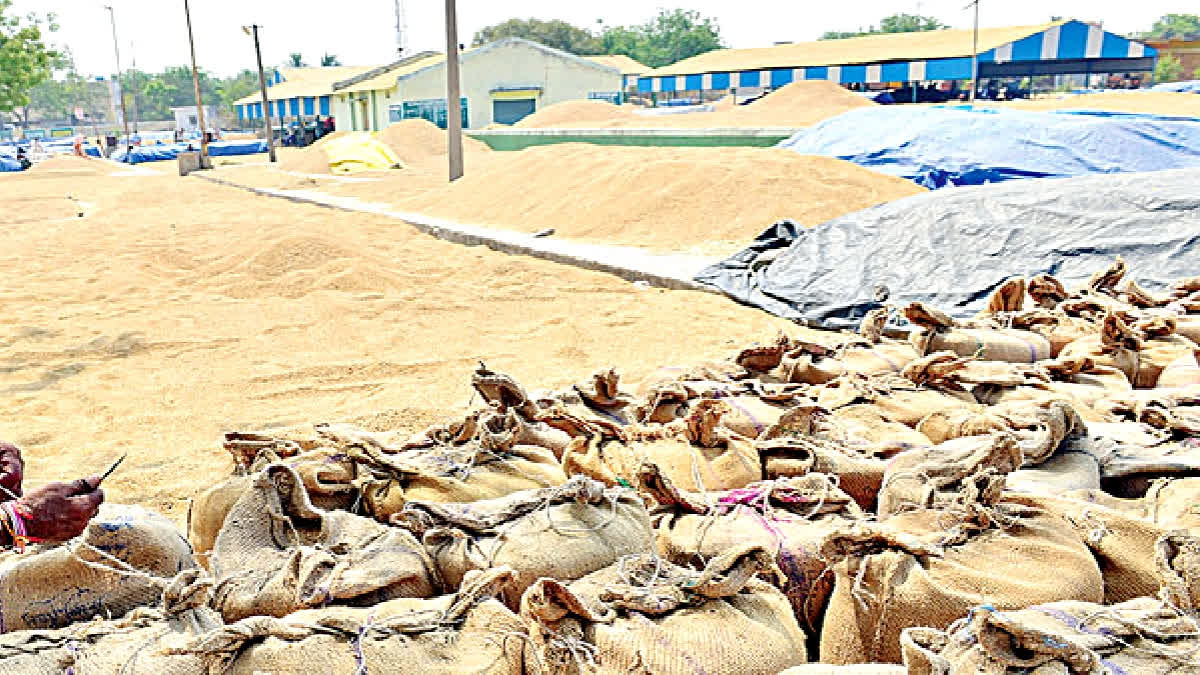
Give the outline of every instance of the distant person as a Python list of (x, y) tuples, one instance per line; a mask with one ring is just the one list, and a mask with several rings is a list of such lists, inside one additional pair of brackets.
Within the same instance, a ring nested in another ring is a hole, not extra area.
[(16, 159), (20, 165), (22, 170), (30, 168), (32, 164), (26, 155), (24, 148), (18, 147), (16, 157)]
[(335, 123), (335, 118), (331, 116), (326, 118), (325, 123), (325, 133), (328, 134), (333, 132), (336, 130)]
[(73, 152), (75, 156), (80, 157), (85, 157), (86, 155), (83, 148), (84, 142), (84, 138), (81, 136), (76, 136), (73, 143)]

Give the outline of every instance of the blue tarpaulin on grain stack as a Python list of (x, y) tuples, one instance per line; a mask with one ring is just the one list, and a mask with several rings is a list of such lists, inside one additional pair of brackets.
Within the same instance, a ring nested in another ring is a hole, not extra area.
[(868, 311), (889, 304), (900, 308), (914, 301), (926, 302), (957, 317), (973, 316), (983, 309), (991, 292), (1011, 276), (1055, 275), (1071, 290), (1122, 255), (1129, 266), (1129, 276), (1149, 291), (1162, 291), (1173, 281), (1200, 273), (1200, 168), (1168, 171), (1020, 181), (929, 192), (873, 207), (807, 229), (785, 220), (764, 232), (745, 250), (701, 272), (695, 280), (717, 287), (736, 299), (784, 317), (830, 328), (854, 328)]
[(13, 172), (22, 170), (22, 165), (16, 160), (7, 156), (0, 155), (0, 172)]
[[(128, 153), (124, 150), (119, 150), (112, 155), (111, 159), (120, 162), (135, 164), (153, 161), (172, 160), (177, 158), (180, 153), (187, 150), (187, 144), (175, 144), (173, 145), (155, 145), (134, 147), (132, 152)], [(243, 155), (267, 152), (267, 144), (265, 140), (240, 140), (236, 141), (220, 141), (207, 144), (210, 157)], [(199, 143), (193, 143), (193, 150), (199, 150)]]
[(795, 152), (840, 158), (885, 173), (909, 179), (932, 189), (956, 185), (973, 185), (1021, 178), (1082, 176), (1088, 174), (1159, 170), (1200, 166), (1200, 122), (1143, 115), (1109, 115), (901, 106), (886, 106), (852, 110), (801, 131), (779, 145)]

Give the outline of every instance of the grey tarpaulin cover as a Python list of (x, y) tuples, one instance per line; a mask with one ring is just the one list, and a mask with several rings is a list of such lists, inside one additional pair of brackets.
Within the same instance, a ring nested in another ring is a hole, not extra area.
[(1175, 170), (1055, 179), (1034, 179), (929, 192), (853, 213), (807, 229), (784, 220), (765, 231), (746, 250), (700, 272), (695, 280), (718, 287), (736, 299), (781, 316), (831, 328), (854, 327), (866, 312), (885, 303), (898, 306), (920, 300), (962, 318), (984, 309), (988, 295), (1007, 278), (1047, 273), (1057, 276), (1070, 290), (1120, 255), (1128, 261), (1132, 277), (1149, 290), (1160, 290), (1177, 278), (1200, 275), (1200, 169)]

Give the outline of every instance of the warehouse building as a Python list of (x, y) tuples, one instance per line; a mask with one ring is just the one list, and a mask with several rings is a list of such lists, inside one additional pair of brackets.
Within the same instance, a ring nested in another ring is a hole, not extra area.
[[(333, 114), (332, 96), (334, 83), (372, 70), (372, 66), (332, 66), (320, 67), (283, 68), (276, 70), (268, 85), (267, 92), (273, 124), (277, 125), (286, 118), (329, 116)], [(240, 121), (244, 122), (263, 119), (261, 92), (257, 92), (235, 101), (234, 105)]]
[[(494, 123), (511, 124), (548, 105), (574, 99), (601, 98), (622, 88), (622, 69), (519, 38), (507, 38), (462, 52), (460, 71), (464, 127), (478, 129)], [(341, 129), (379, 130), (396, 121), (411, 118), (425, 118), (444, 128), (447, 121), (445, 55), (436, 53), (421, 53), (386, 66), (369, 70), (335, 83), (333, 87), (333, 113)]]
[[(616, 68), (621, 72), (621, 84), (622, 100), (630, 95), (636, 94), (638, 81), (641, 76), (653, 70), (627, 55), (594, 55), (583, 57), (600, 64)], [(594, 98), (602, 98), (598, 96)]]
[[(638, 82), (639, 92), (669, 98), (684, 94), (747, 88), (776, 88), (797, 80), (827, 80), (854, 86), (878, 84), (972, 79), (973, 30), (955, 30), (886, 34), (749, 49), (731, 49), (708, 52), (647, 73)], [(1043, 75), (1141, 72), (1153, 71), (1157, 52), (1150, 46), (1103, 30), (1100, 26), (1069, 19), (1031, 27), (981, 28), (978, 33), (978, 78), (1018, 78)]]

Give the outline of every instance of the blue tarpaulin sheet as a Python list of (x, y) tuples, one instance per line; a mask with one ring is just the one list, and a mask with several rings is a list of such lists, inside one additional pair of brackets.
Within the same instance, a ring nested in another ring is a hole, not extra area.
[(1151, 90), (1160, 91), (1191, 93), (1195, 93), (1200, 94), (1200, 80), (1192, 80), (1190, 81), (1163, 83), (1153, 86)]
[[(172, 160), (177, 158), (180, 153), (186, 151), (188, 146), (184, 144), (141, 146), (133, 148), (132, 152), (128, 153), (124, 150), (119, 150), (110, 157), (115, 161), (134, 164), (153, 161)], [(210, 157), (254, 154), (268, 151), (266, 140), (240, 140), (238, 141), (222, 141), (210, 143), (208, 147)], [(193, 148), (199, 150), (199, 144), (194, 142)]]
[(898, 307), (920, 300), (958, 317), (970, 317), (985, 308), (990, 293), (1011, 276), (1054, 275), (1072, 290), (1120, 256), (1129, 264), (1130, 277), (1152, 292), (1164, 291), (1172, 281), (1200, 273), (1200, 168), (1167, 171), (1019, 181), (928, 192), (853, 213), (807, 229), (785, 220), (762, 233), (747, 249), (698, 273), (696, 280), (719, 288), (737, 300), (787, 318), (828, 328), (854, 328), (869, 311), (887, 304)]
[(11, 157), (0, 155), (0, 172), (10, 172), (21, 171), (22, 167), (20, 163)]
[(1144, 115), (1070, 114), (947, 107), (886, 106), (849, 111), (801, 131), (779, 145), (799, 153), (840, 158), (885, 173), (906, 178), (931, 189), (957, 185), (970, 185), (1024, 178), (1081, 176), (1089, 174), (1147, 171), (1200, 166), (1200, 122)]

